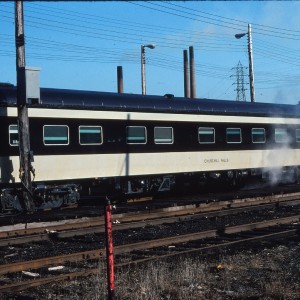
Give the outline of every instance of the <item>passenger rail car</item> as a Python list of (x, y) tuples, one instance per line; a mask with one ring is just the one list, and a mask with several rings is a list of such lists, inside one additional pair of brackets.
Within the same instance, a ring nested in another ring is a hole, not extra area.
[[(31, 148), (33, 152), (33, 165), (36, 171), (34, 182), (34, 193), (38, 200), (37, 207), (57, 206), (77, 201), (79, 194), (132, 196), (137, 193), (148, 194), (167, 191), (183, 186), (202, 186), (219, 181), (233, 186), (246, 181), (253, 176), (274, 178), (278, 175), (289, 174), (294, 181), (299, 178), (300, 155), (300, 113), (298, 105), (284, 105), (201, 99), (189, 99), (167, 96), (148, 96), (84, 91), (49, 89), (41, 88), (41, 103), (32, 103), (28, 105)], [(19, 157), (16, 94), (16, 87), (1, 87), (0, 92), (0, 175), (1, 207), (2, 211), (20, 207), (16, 203), (17, 195), (14, 191), (20, 187), (19, 170)]]

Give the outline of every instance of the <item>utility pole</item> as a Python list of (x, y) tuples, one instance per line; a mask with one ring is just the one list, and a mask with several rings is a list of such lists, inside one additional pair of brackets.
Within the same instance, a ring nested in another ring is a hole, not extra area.
[(31, 172), (35, 173), (31, 165), (30, 144), (29, 126), (27, 102), (26, 95), (26, 85), (25, 62), (25, 45), (24, 28), (23, 5), (23, 1), (15, 0), (15, 33), (16, 55), (17, 88), (17, 97), (18, 119), (19, 145), (19, 153), (20, 163), (19, 176), (22, 184), (23, 192), (23, 198), (26, 211), (33, 211), (34, 207), (32, 192)]
[(240, 60), (235, 68), (231, 68), (236, 70), (236, 74), (229, 77), (235, 76), (236, 78), (236, 82), (233, 84), (236, 84), (236, 88), (235, 91), (237, 92), (236, 97), (236, 101), (246, 101), (245, 90), (246, 90), (244, 87), (244, 75), (245, 77), (244, 71), (244, 67), (241, 63)]
[(254, 80), (253, 62), (252, 41), (252, 33), (251, 24), (248, 24), (248, 45), (249, 63), (249, 72), (250, 86), (250, 90), (251, 102), (255, 102), (255, 97)]

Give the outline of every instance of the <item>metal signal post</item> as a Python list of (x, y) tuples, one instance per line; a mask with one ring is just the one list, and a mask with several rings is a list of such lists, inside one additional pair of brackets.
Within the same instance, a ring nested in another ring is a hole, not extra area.
[(114, 290), (115, 286), (114, 277), (114, 258), (113, 247), (112, 226), (112, 206), (108, 198), (106, 199), (105, 212), (105, 225), (106, 245), (106, 249), (107, 271), (107, 282), (108, 296), (108, 300), (113, 300), (115, 299)]

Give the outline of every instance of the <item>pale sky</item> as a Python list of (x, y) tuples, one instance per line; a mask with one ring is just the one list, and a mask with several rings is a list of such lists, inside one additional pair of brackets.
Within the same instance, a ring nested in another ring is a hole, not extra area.
[[(24, 2), (25, 35), (26, 47), (26, 66), (41, 68), (40, 80), (43, 87), (104, 91), (117, 92), (117, 66), (123, 66), (124, 92), (141, 94), (141, 67), (140, 50), (142, 44), (156, 44), (156, 49), (146, 49), (146, 78), (147, 94), (160, 95), (170, 93), (180, 97), (184, 95), (183, 84), (183, 50), (188, 50), (189, 46), (194, 46), (196, 70), (196, 83), (197, 97), (230, 100), (236, 100), (236, 67), (239, 61), (244, 65), (246, 97), (250, 102), (248, 71), (247, 35), (239, 40), (234, 38), (235, 33), (247, 32), (248, 23), (252, 24), (254, 79), (257, 102), (265, 102), (297, 104), (300, 100), (300, 2), (296, 1), (158, 1), (151, 2), (145, 1), (66, 1), (52, 2), (40, 1)], [(14, 1), (0, 1), (0, 82), (16, 83), (15, 60)]]

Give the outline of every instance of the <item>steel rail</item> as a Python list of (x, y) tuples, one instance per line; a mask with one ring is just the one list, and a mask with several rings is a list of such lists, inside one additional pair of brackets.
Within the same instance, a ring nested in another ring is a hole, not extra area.
[[(136, 265), (141, 263), (145, 263), (150, 261), (157, 260), (167, 259), (175, 256), (182, 255), (188, 255), (194, 253), (200, 252), (204, 252), (210, 250), (214, 250), (231, 246), (240, 245), (238, 244), (253, 242), (264, 239), (273, 239), (293, 236), (297, 234), (298, 229), (290, 229), (279, 232), (253, 237), (249, 237), (237, 240), (236, 241), (224, 242), (221, 244), (217, 244), (196, 248), (175, 252), (170, 253), (157, 256), (140, 259), (128, 262), (116, 264), (115, 267), (118, 268), (125, 267), (131, 265)], [(0, 286), (0, 293), (15, 291), (19, 291), (49, 283), (53, 283), (54, 280), (52, 276), (51, 277), (41, 278), (36, 278), (30, 281), (28, 280), (22, 282), (7, 284)], [(92, 268), (87, 270), (74, 272), (66, 274), (55, 275), (55, 281), (73, 280), (81, 277), (85, 277), (93, 275), (98, 273), (101, 271), (105, 272), (98, 267), (96, 268)]]
[[(221, 216), (239, 213), (246, 209), (249, 210), (262, 209), (270, 207), (283, 205), (290, 203), (295, 206), (295, 199), (299, 199), (299, 195), (294, 195), (281, 196), (280, 201), (276, 200), (276, 202), (272, 201), (268, 198), (263, 200), (268, 202), (268, 204), (262, 204), (262, 198), (258, 200), (259, 204), (252, 200), (245, 203), (245, 201), (235, 200), (229, 206), (228, 203), (216, 203), (218, 208), (223, 210), (219, 211), (217, 210), (214, 202), (211, 208), (207, 208), (207, 204), (201, 204), (197, 207), (194, 205), (164, 209), (157, 210), (150, 213), (113, 215), (113, 219), (119, 223), (115, 225), (115, 230), (119, 230), (142, 227), (148, 225), (157, 225), (165, 223), (171, 223), (198, 218), (203, 214), (203, 217)], [(50, 240), (54, 237), (59, 238), (64, 238), (96, 233), (100, 233), (104, 232), (104, 220), (100, 216), (95, 218), (78, 222), (74, 221), (64, 224), (60, 224), (39, 228), (29, 228), (14, 231), (0, 232), (0, 246), (4, 246), (15, 245), (30, 242)], [(224, 206), (228, 209), (224, 210)]]
[[(300, 221), (300, 215), (296, 215), (272, 220), (229, 227), (222, 228), (222, 230), (216, 229), (205, 231), (181, 235), (163, 238), (163, 239), (150, 240), (131, 244), (115, 246), (114, 251), (115, 255), (129, 253), (133, 251), (141, 250), (170, 245), (184, 243), (207, 238), (213, 238), (221, 235), (238, 233), (258, 229), (265, 228), (282, 224), (290, 224)], [(0, 275), (31, 269), (37, 269), (43, 267), (70, 262), (76, 262), (84, 260), (94, 260), (105, 256), (105, 249), (95, 249), (97, 250), (92, 250), (81, 252), (58, 256), (44, 258), (36, 260), (26, 261), (9, 264), (0, 265)]]
[[(203, 213), (196, 213), (188, 215), (182, 215), (174, 217), (168, 217), (164, 212), (165, 218), (157, 217), (157, 219), (152, 219), (153, 214), (149, 220), (144, 220), (134, 222), (114, 224), (114, 231), (119, 230), (139, 228), (147, 226), (152, 226), (185, 221), (202, 218), (209, 218), (217, 216), (219, 217), (227, 215), (237, 214), (243, 212), (246, 210), (253, 210), (271, 208), (276, 206), (280, 206), (280, 203), (265, 204), (238, 208), (230, 208), (225, 210)], [(81, 223), (85, 226), (74, 229), (71, 223), (66, 227), (71, 229), (63, 231), (63, 225), (60, 225), (61, 231), (54, 231), (52, 232), (47, 229), (46, 233), (24, 236), (2, 239), (0, 239), (0, 246), (7, 246), (27, 243), (28, 242), (45, 241), (55, 239), (60, 239), (72, 237), (105, 232), (104, 224), (98, 220), (94, 220), (95, 222), (88, 221), (85, 223)], [(291, 205), (296, 205), (295, 200), (291, 200), (285, 201), (281, 204), (285, 206), (291, 203)], [(43, 232), (45, 232), (44, 228)]]
[[(300, 192), (295, 193), (291, 193), (249, 198), (242, 198), (208, 203), (192, 204), (181, 206), (173, 206), (171, 207), (153, 210), (146, 212), (140, 211), (123, 214), (113, 214), (113, 220), (117, 220), (121, 222), (128, 222), (153, 219), (160, 217), (164, 217), (177, 216), (195, 213), (211, 212), (231, 208), (238, 208), (254, 206), (265, 204), (278, 203), (296, 200), (300, 200)], [(39, 234), (45, 232), (45, 230), (52, 231), (69, 230), (81, 228), (85, 227), (86, 228), (104, 224), (104, 217), (94, 217), (87, 220), (70, 220), (66, 221), (62, 224), (51, 224), (41, 227), (35, 227), (31, 228), (32, 224), (24, 224), (24, 229), (13, 230), (9, 231), (2, 231), (0, 226), (0, 239), (11, 237), (18, 237), (24, 235)]]
[[(277, 203), (271, 203), (273, 204), (268, 204), (238, 208), (232, 208), (225, 210), (203, 213), (202, 212), (169, 217), (166, 213), (163, 218), (159, 214), (155, 219), (151, 217), (150, 219), (146, 220), (144, 218), (140, 221), (134, 221), (130, 222), (118, 223), (114, 224), (114, 231), (129, 229), (139, 228), (147, 226), (155, 226), (163, 224), (169, 224), (173, 223), (186, 221), (203, 218), (211, 218), (216, 216), (220, 217), (245, 212), (246, 209), (252, 210), (273, 208), (281, 205)], [(65, 238), (84, 235), (87, 234), (102, 233), (106, 232), (104, 226), (100, 226), (96, 227), (87, 228), (79, 229), (81, 228), (71, 230), (58, 232), (53, 234), (56, 238)], [(296, 204), (294, 200), (291, 200), (291, 206)], [(288, 205), (289, 201), (284, 203), (284, 205)], [(300, 199), (299, 201), (298, 206), (300, 203)]]

